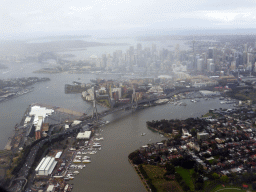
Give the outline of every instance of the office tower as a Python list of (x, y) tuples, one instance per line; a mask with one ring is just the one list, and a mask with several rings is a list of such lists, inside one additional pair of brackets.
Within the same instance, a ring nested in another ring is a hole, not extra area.
[(142, 46), (139, 42), (137, 45), (137, 52), (141, 52), (142, 50)]
[(214, 63), (210, 63), (210, 70), (209, 71), (211, 72), (215, 72), (215, 64)]
[(202, 59), (198, 59), (197, 62), (197, 71), (201, 71), (199, 72), (203, 71), (203, 66), (204, 60)]
[(246, 65), (247, 63), (247, 52), (245, 50), (243, 53), (243, 65)]
[(107, 59), (106, 54), (103, 54), (102, 57), (102, 66), (100, 67), (105, 68), (107, 64)]
[(213, 47), (209, 47), (208, 52), (208, 59), (213, 59), (214, 57), (214, 48)]
[(248, 51), (248, 47), (247, 44), (244, 44), (244, 51), (247, 52)]
[(152, 53), (153, 55), (156, 51), (156, 44), (152, 44)]
[(207, 71), (210, 71), (210, 67), (211, 63), (214, 63), (213, 59), (207, 59)]

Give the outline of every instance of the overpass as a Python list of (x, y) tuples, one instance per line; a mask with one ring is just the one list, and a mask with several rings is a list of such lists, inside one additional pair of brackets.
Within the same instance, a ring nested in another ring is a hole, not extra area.
[[(184, 88), (182, 89), (176, 90), (164, 97), (158, 98), (160, 97), (156, 97), (142, 100), (138, 101), (138, 105), (143, 104), (144, 104), (156, 101), (159, 99), (168, 99), (175, 95), (186, 92), (197, 91), (202, 90), (199, 88)], [(133, 104), (131, 103), (124, 105), (117, 108), (116, 108), (109, 110), (104, 111), (98, 114), (99, 118), (105, 117), (106, 116), (112, 113), (114, 113), (124, 109), (129, 108), (131, 109)], [(208, 88), (204, 88), (203, 90), (210, 89)]]

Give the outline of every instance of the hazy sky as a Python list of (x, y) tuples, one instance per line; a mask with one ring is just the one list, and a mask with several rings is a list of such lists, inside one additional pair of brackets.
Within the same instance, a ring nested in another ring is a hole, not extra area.
[(38, 0), (1, 0), (0, 11), (0, 34), (9, 33), (32, 32), (73, 31), (82, 30), (124, 30), (131, 29), (148, 30), (153, 29), (166, 30), (179, 29), (228, 28), (256, 28), (256, 0), (93, 0)]

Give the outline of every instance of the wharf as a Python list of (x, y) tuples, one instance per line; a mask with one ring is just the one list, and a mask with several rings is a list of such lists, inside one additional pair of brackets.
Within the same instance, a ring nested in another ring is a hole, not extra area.
[(79, 112), (64, 108), (54, 106), (43, 104), (36, 103), (34, 104), (33, 105), (33, 106), (38, 105), (36, 106), (45, 107), (49, 109), (52, 109), (58, 112), (63, 113), (74, 116), (79, 117), (80, 117), (86, 114)]

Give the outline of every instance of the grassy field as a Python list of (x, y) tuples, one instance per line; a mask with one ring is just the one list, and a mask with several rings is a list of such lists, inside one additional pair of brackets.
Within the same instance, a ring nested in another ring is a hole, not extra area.
[(192, 176), (191, 176), (194, 171), (194, 169), (190, 169), (190, 170), (182, 168), (183, 167), (177, 167), (176, 166), (175, 171), (180, 174), (183, 179), (190, 188), (191, 191), (195, 191), (194, 186), (192, 179)]
[(158, 166), (150, 165), (143, 165), (144, 170), (148, 173), (147, 174), (152, 181), (153, 184), (156, 188), (158, 192), (164, 192), (168, 191), (175, 192), (180, 192), (184, 191), (182, 189), (176, 181), (166, 181), (163, 177), (164, 173), (166, 172), (165, 169)]
[[(246, 192), (249, 190), (241, 189), (241, 187), (234, 186), (230, 185), (228, 185), (224, 187), (222, 185), (218, 185), (218, 186), (214, 188), (211, 192), (220, 192), (218, 191), (223, 192), (239, 192), (237, 191), (242, 192)], [(250, 191), (252, 191), (251, 189)]]

